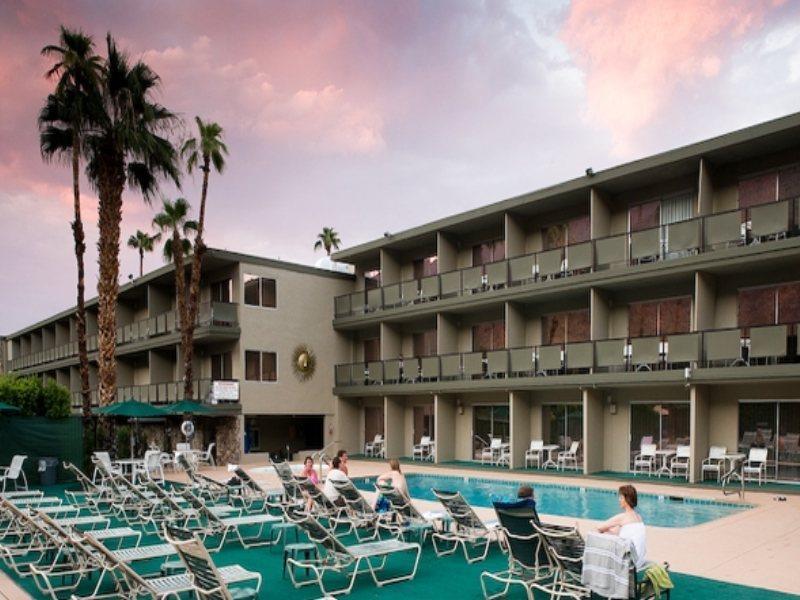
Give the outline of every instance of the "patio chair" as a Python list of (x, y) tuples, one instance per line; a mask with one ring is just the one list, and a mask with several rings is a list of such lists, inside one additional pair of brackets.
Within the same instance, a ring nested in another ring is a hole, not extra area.
[(216, 466), (216, 464), (213, 452), (216, 444), (212, 442), (207, 446), (206, 450), (202, 450), (195, 453), (195, 461), (198, 465), (203, 464), (212, 467)]
[(680, 473), (688, 480), (689, 476), (691, 461), (691, 448), (687, 445), (679, 445), (676, 449), (676, 454), (672, 459), (669, 466), (670, 473), (670, 477)]
[(434, 443), (431, 438), (431, 436), (422, 436), (419, 444), (414, 445), (412, 448), (412, 460), (417, 460), (418, 457), (420, 461), (426, 460), (430, 460), (433, 455), (432, 450), (431, 450)]
[(491, 438), (490, 443), (487, 447), (486, 444), (481, 451), (480, 457), (481, 465), (486, 464), (487, 460), (491, 466), (495, 463), (496, 458), (499, 454), (502, 446), (502, 438)]
[(566, 470), (570, 462), (576, 472), (578, 469), (578, 453), (580, 446), (580, 441), (573, 441), (570, 446), (569, 450), (559, 452), (557, 456), (557, 462), (559, 470)]
[(641, 445), (639, 454), (634, 457), (633, 471), (635, 476), (638, 473), (642, 473), (646, 471), (648, 475), (652, 475), (656, 468), (656, 459), (657, 445), (652, 443), (645, 443)]
[(745, 481), (750, 481), (757, 480), (759, 487), (766, 479), (766, 468), (768, 456), (768, 448), (750, 448), (748, 458), (742, 466), (742, 476)]
[(228, 486), (205, 475), (199, 473), (189, 456), (186, 452), (176, 453), (176, 461), (180, 467), (186, 472), (191, 482), (193, 489), (205, 497), (213, 502), (218, 502), (223, 498), (228, 496), (231, 491)]
[(544, 440), (531, 440), (529, 448), (525, 453), (525, 467), (528, 468), (534, 462), (537, 468), (541, 468), (543, 452), (544, 450)]
[(414, 539), (423, 545), (429, 534), (442, 528), (441, 524), (447, 519), (447, 514), (443, 512), (433, 512), (421, 513), (407, 496), (390, 485), (376, 485), (376, 492), (389, 502), (389, 514), (384, 518), (383, 523), (392, 534), (404, 540)]
[(452, 554), (461, 546), (468, 564), (484, 560), (487, 556), (491, 542), (497, 542), (500, 546), (499, 524), (496, 520), (483, 522), (459, 492), (452, 492), (433, 489), (433, 493), (443, 506), (453, 523), (453, 527), (447, 531), (434, 532), (432, 536), (435, 553), (439, 556)]
[(256, 582), (254, 587), (244, 587), (229, 591), (228, 585), (212, 559), (208, 551), (198, 537), (189, 531), (167, 526), (164, 537), (173, 545), (185, 566), (193, 584), (193, 590), (199, 599), (228, 600), (244, 600), (258, 597), (262, 583), (262, 577), (260, 573), (253, 573)]
[(97, 483), (97, 477), (102, 475), (100, 468), (102, 466), (105, 470), (104, 472), (118, 475), (122, 475), (122, 471), (113, 465), (109, 452), (105, 451), (95, 451), (92, 455), (91, 460), (95, 467), (92, 478), (93, 482)]
[(164, 474), (160, 450), (149, 450), (145, 452), (141, 466), (134, 466), (134, 477), (138, 478), (140, 477), (145, 480), (150, 479), (164, 483)]
[[(414, 579), (421, 554), (421, 545), (395, 539), (383, 540), (348, 545), (344, 544), (325, 528), (313, 516), (300, 512), (295, 512), (292, 518), (307, 534), (311, 542), (315, 543), (320, 550), (320, 557), (316, 559), (300, 560), (290, 557), (286, 560), (292, 584), (296, 587), (317, 584), (324, 597), (350, 593), (354, 586), (356, 578), (360, 573), (369, 572), (376, 586), (380, 587), (390, 584)], [(383, 578), (380, 574), (386, 567), (391, 557), (408, 553), (414, 553), (413, 565), (409, 572)], [(334, 572), (346, 578), (346, 583), (337, 589), (327, 589), (324, 579), (327, 572)], [(298, 572), (304, 569), (310, 570), (313, 575), (310, 579), (299, 580)]]
[(709, 454), (707, 458), (703, 460), (701, 467), (701, 479), (705, 481), (705, 475), (707, 472), (716, 473), (716, 478), (718, 482), (721, 478), (724, 467), (725, 459), (727, 452), (727, 448), (722, 446), (711, 446), (709, 450)]
[[(6, 493), (6, 487), (9, 482), (13, 482), (14, 486), (14, 490), (28, 490), (28, 485), (26, 476), (23, 467), (24, 463), (27, 458), (25, 455), (14, 455), (10, 464), (8, 467), (0, 467), (0, 480), (2, 480), (2, 493)], [(23, 485), (20, 488), (20, 479)]]
[[(304, 496), (310, 499), (312, 503), (313, 509), (317, 517), (326, 521), (330, 530), (334, 532), (338, 531), (341, 536), (351, 532), (353, 528), (353, 524), (348, 517), (345, 505), (337, 505), (326, 495), (324, 491), (307, 479), (302, 479), (297, 481)], [(343, 525), (345, 530), (338, 530)]]
[(98, 513), (109, 512), (111, 505), (111, 501), (108, 489), (104, 486), (95, 484), (87, 475), (73, 464), (65, 461), (63, 464), (64, 469), (74, 476), (82, 488), (80, 491), (67, 489), (64, 492), (69, 501), (73, 504), (82, 508), (87, 508)]
[(384, 442), (382, 434), (376, 434), (372, 442), (365, 443), (365, 456), (383, 457), (383, 452)]
[[(342, 481), (334, 481), (333, 485), (340, 494), (345, 503), (348, 520), (352, 523), (355, 536), (360, 541), (373, 540), (379, 535), (379, 526), (383, 518), (363, 496), (350, 479)], [(361, 535), (360, 531), (366, 531), (366, 535)]]

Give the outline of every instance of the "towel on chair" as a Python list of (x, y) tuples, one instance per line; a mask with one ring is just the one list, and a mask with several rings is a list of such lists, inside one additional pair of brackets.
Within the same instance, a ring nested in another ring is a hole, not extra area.
[(651, 584), (656, 599), (660, 599), (662, 591), (672, 589), (674, 585), (669, 576), (668, 572), (663, 565), (654, 563), (649, 563), (645, 571), (644, 576)]
[(583, 557), (582, 576), (582, 584), (593, 592), (606, 598), (621, 599), (630, 598), (631, 586), (636, 584), (631, 581), (632, 571), (631, 567), (636, 558), (632, 555), (635, 551), (628, 540), (613, 535), (603, 534), (592, 532), (587, 535)]

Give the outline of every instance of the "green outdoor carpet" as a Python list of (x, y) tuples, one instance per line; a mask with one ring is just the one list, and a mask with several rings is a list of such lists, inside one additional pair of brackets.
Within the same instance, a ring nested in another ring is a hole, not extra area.
[[(506, 567), (506, 558), (494, 547), (485, 562), (467, 565), (461, 552), (447, 557), (437, 558), (427, 541), (415, 580), (377, 588), (368, 574), (360, 575), (349, 598), (356, 600), (379, 598), (387, 600), (412, 598), (416, 600), (454, 598), (479, 600), (483, 598), (479, 578), (483, 570), (501, 571)], [(218, 565), (240, 564), (248, 570), (257, 571), (263, 575), (262, 598), (278, 598), (290, 600), (316, 599), (322, 595), (316, 586), (294, 589), (289, 578), (281, 577), (282, 561), (282, 546), (245, 549), (231, 542), (221, 552), (212, 555)], [(673, 572), (671, 576), (675, 585), (672, 595), (673, 600), (779, 600), (800, 597), (792, 595), (735, 585)], [(399, 573), (409, 566), (408, 558), (387, 564), (387, 573)], [(158, 570), (159, 560), (148, 563), (137, 563), (137, 571), (151, 573)], [(43, 597), (29, 579), (22, 579), (22, 586), (35, 598)], [(63, 486), (45, 489), (47, 494), (63, 493)], [(524, 593), (519, 590), (510, 593), (509, 598), (525, 598)], [(159, 539), (151, 536), (142, 543), (158, 543)], [(87, 584), (78, 591), (86, 594), (91, 590)], [(12, 578), (18, 580), (13, 572), (3, 567)], [(292, 534), (290, 542), (295, 541)]]

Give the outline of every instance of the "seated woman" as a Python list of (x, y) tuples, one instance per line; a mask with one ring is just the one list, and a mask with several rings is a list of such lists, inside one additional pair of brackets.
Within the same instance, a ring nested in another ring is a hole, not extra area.
[(642, 518), (635, 509), (638, 503), (637, 489), (630, 485), (623, 485), (618, 490), (619, 502), (622, 512), (609, 519), (598, 527), (599, 532), (612, 534), (628, 540), (635, 549), (636, 553), (636, 564), (637, 569), (644, 567), (647, 562), (646, 555), (646, 536), (645, 527)]
[(377, 478), (377, 484), (389, 485), (396, 490), (401, 493), (407, 498), (409, 497), (409, 493), (406, 479), (401, 470), (399, 460), (395, 458), (389, 460), (389, 466), (390, 470), (384, 473)]
[(302, 477), (306, 478), (314, 484), (317, 485), (319, 484), (319, 477), (313, 465), (313, 459), (311, 456), (307, 456), (304, 461), (304, 467), (302, 473), (301, 472)]

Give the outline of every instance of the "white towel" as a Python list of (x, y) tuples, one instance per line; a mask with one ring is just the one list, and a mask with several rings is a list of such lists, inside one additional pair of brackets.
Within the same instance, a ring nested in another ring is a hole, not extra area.
[(606, 598), (621, 599), (626, 599), (630, 597), (631, 576), (631, 565), (635, 559), (632, 555), (634, 551), (629, 541), (614, 535), (603, 534), (592, 532), (587, 535), (584, 552), (582, 571), (582, 584), (593, 592)]

